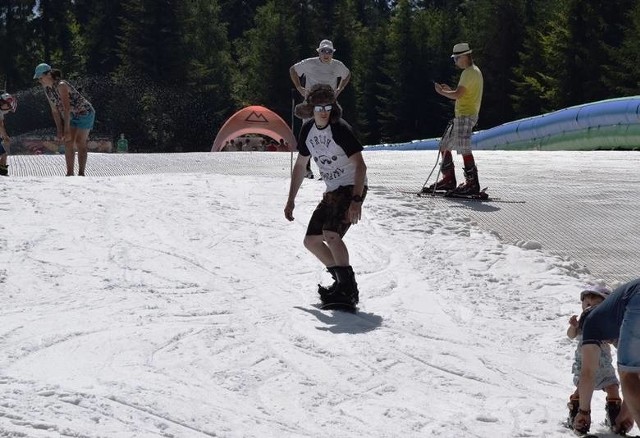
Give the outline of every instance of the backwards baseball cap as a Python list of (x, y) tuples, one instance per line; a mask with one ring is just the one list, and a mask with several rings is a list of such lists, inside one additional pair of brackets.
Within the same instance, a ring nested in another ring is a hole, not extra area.
[(588, 285), (580, 294), (580, 301), (584, 300), (585, 296), (590, 294), (602, 297), (604, 300), (611, 294), (611, 290), (605, 286), (601, 285)]
[(45, 63), (41, 63), (35, 68), (35, 72), (33, 78), (34, 79), (38, 79), (44, 75), (46, 73), (52, 70), (51, 66)]
[(459, 43), (454, 45), (453, 49), (453, 53), (451, 57), (464, 55), (469, 54), (473, 53), (472, 52), (468, 43)]
[(325, 39), (321, 41), (317, 49), (317, 51), (319, 51), (325, 49), (332, 50), (330, 51), (335, 51), (332, 41), (328, 40), (329, 39)]

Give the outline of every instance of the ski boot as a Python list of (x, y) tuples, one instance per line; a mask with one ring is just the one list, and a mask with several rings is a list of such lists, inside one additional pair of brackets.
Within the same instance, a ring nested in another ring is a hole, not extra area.
[(441, 166), (442, 179), (439, 181), (427, 187), (424, 187), (421, 192), (424, 193), (432, 193), (435, 191), (445, 191), (452, 190), (456, 188), (456, 181), (454, 163), (451, 161), (447, 163), (443, 162)]
[(321, 293), (321, 299), (324, 304), (332, 303), (333, 304), (342, 304), (355, 308), (359, 301), (359, 293), (353, 270), (351, 266), (336, 266), (334, 270), (336, 277), (335, 287), (331, 290), (327, 289), (327, 293), (323, 295)]
[(466, 195), (476, 195), (480, 193), (480, 187), (476, 165), (472, 166), (471, 168), (464, 168), (465, 182), (461, 184), (453, 190), (453, 194)]
[(318, 284), (318, 292), (320, 296), (320, 299), (323, 304), (327, 303), (330, 298), (331, 294), (333, 294), (335, 290), (337, 283), (337, 277), (335, 271), (335, 267), (330, 267), (326, 269), (330, 274), (334, 281), (331, 285), (327, 287), (322, 285)]

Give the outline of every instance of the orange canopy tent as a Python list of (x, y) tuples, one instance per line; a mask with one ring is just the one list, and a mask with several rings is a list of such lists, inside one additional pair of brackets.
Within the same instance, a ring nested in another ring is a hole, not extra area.
[(276, 114), (267, 108), (260, 106), (248, 106), (235, 113), (227, 120), (218, 133), (214, 141), (211, 151), (217, 152), (222, 150), (226, 142), (243, 135), (250, 134), (260, 134), (265, 135), (278, 141), (282, 138), (289, 147), (291, 151), (295, 151), (297, 142), (289, 126)]

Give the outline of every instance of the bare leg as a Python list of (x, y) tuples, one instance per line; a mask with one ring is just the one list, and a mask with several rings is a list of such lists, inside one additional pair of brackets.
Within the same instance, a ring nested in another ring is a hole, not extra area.
[(349, 266), (349, 254), (347, 248), (339, 234), (335, 232), (329, 231), (324, 231), (324, 239), (332, 255), (333, 260), (336, 266)]
[(71, 132), (78, 150), (79, 171), (78, 176), (85, 176), (85, 171), (88, 153), (87, 148), (87, 142), (90, 130), (73, 128), (72, 127)]
[(620, 399), (619, 390), (619, 386), (617, 385), (610, 385), (604, 388), (604, 389), (607, 395), (606, 396), (606, 400), (616, 400)]
[(66, 176), (74, 176), (75, 152), (73, 137), (71, 141), (65, 141), (65, 156), (67, 172), (66, 171)]
[(316, 235), (312, 236), (305, 236), (304, 241), (304, 246), (314, 255), (327, 267), (335, 266), (336, 264), (335, 260), (329, 247), (325, 242), (323, 235)]
[(337, 266), (349, 266), (349, 255), (346, 246), (338, 233), (329, 231), (324, 231), (324, 235), (309, 236), (305, 236), (304, 243), (305, 247), (321, 261), (326, 267)]
[(636, 424), (640, 425), (640, 373), (627, 372), (619, 371), (620, 377), (625, 404), (627, 405), (631, 414), (635, 420)]

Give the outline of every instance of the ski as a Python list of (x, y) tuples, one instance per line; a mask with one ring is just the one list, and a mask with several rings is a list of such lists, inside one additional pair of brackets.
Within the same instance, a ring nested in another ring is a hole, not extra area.
[(465, 194), (457, 193), (453, 190), (444, 191), (440, 190), (424, 192), (420, 192), (416, 195), (423, 197), (431, 196), (432, 197), (441, 197), (462, 199), (466, 199), (482, 201), (487, 201), (492, 200), (486, 192), (487, 188), (486, 187), (479, 192), (474, 194)]
[(486, 193), (487, 187), (477, 194), (467, 195), (452, 193), (452, 191), (446, 191), (438, 190), (434, 192), (432, 191), (425, 192), (401, 191), (403, 193), (417, 196), (418, 197), (428, 199), (448, 199), (462, 201), (485, 202), (519, 204), (523, 204), (527, 201), (521, 200), (506, 200), (501, 198), (488, 196), (490, 195)]

